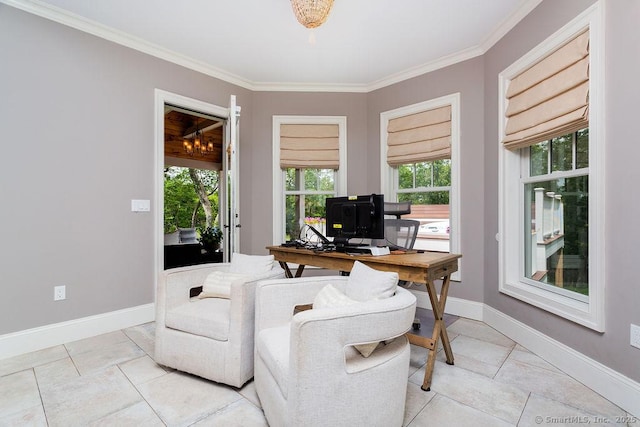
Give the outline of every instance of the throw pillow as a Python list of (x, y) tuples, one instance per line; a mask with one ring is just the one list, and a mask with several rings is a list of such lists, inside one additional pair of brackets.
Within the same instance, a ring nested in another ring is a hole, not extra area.
[(214, 271), (205, 278), (202, 291), (198, 296), (200, 298), (222, 298), (229, 299), (230, 297), (232, 284), (238, 282), (244, 283), (251, 279), (249, 275), (233, 273), (218, 271)]
[(364, 264), (356, 260), (348, 278), (345, 292), (348, 297), (357, 301), (364, 301), (387, 298), (393, 295), (396, 291), (398, 280), (398, 274), (394, 272), (385, 272), (373, 269)]
[(229, 272), (234, 273), (240, 273), (254, 275), (262, 274), (271, 271), (273, 267), (274, 257), (273, 255), (262, 256), (256, 255), (249, 255), (237, 253), (233, 253), (230, 264)]
[[(322, 289), (320, 291), (316, 296), (313, 303), (313, 309), (340, 307), (356, 304), (359, 302), (350, 298), (332, 285), (328, 284)], [(371, 355), (379, 343), (377, 341), (372, 343), (355, 345), (354, 347), (361, 353), (363, 357), (367, 357)]]

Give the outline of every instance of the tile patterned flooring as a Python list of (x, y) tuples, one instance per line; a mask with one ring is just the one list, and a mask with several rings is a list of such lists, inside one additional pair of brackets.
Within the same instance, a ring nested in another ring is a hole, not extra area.
[[(154, 361), (154, 323), (134, 327), (50, 348), (0, 361), (0, 426), (211, 426), (240, 427), (267, 426), (253, 382), (239, 389), (215, 383), (157, 365)], [(435, 426), (522, 426), (591, 424), (596, 425), (626, 425), (615, 420), (629, 414), (508, 338), (481, 322), (460, 318), (447, 328), (455, 358), (455, 366), (446, 365), (443, 351), (439, 351), (430, 392), (423, 392), (420, 387), (425, 369), (426, 349), (412, 346), (404, 425), (410, 427)], [(638, 421), (628, 426), (640, 426)]]

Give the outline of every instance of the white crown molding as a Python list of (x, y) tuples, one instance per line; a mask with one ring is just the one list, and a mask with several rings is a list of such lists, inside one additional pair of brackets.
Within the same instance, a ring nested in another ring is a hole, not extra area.
[(155, 303), (143, 305), (86, 317), (16, 332), (0, 336), (0, 360), (35, 351), (99, 335), (154, 321), (155, 317)]
[(479, 45), (408, 69), (365, 84), (270, 82), (254, 82), (205, 63), (146, 41), (128, 34), (37, 0), (0, 0), (0, 2), (27, 12), (79, 30), (150, 55), (201, 73), (253, 91), (316, 92), (366, 93), (482, 55), (524, 17), (543, 0), (529, 0), (520, 8), (505, 20)]
[(499, 24), (479, 46), (480, 49), (485, 53), (513, 28), (526, 16), (542, 2), (542, 0), (529, 0), (517, 10)]

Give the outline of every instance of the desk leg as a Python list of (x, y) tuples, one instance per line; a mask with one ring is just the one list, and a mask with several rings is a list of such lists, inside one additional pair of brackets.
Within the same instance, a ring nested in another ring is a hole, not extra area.
[(279, 261), (280, 266), (285, 270), (285, 277), (288, 278), (297, 278), (301, 277), (305, 267), (305, 265), (299, 264), (294, 277), (287, 263), (283, 261)]
[(427, 359), (426, 368), (423, 384), (421, 388), (425, 391), (429, 392), (438, 349), (438, 338), (441, 338), (445, 352), (448, 364), (452, 365), (454, 362), (453, 355), (443, 319), (444, 309), (446, 301), (450, 279), (449, 274), (443, 278), (442, 293), (438, 301), (437, 292), (433, 280), (426, 280), (426, 284), (434, 316), (434, 326), (432, 336), (433, 347), (430, 348)]

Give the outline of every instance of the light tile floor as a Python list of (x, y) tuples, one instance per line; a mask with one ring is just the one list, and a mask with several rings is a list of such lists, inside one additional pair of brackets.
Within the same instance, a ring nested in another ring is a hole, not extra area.
[[(154, 323), (138, 326), (58, 346), (0, 361), (0, 426), (200, 426), (267, 426), (253, 382), (239, 389), (211, 382), (157, 365), (153, 360), (154, 342)], [(624, 425), (615, 418), (629, 416), (623, 410), (482, 322), (461, 318), (448, 327), (456, 365), (447, 366), (442, 349), (438, 355), (430, 393), (421, 390), (427, 350), (412, 346), (404, 426), (415, 427), (431, 425), (446, 426), (522, 426), (591, 424), (596, 425)], [(632, 423), (628, 426), (640, 427), (640, 422)]]

